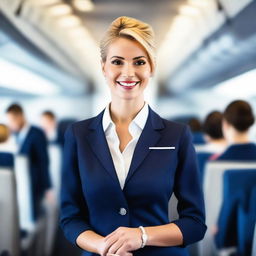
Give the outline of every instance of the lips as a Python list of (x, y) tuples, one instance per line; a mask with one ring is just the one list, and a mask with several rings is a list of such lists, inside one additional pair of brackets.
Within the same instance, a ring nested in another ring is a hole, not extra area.
[(124, 88), (127, 89), (131, 89), (135, 87), (136, 85), (140, 83), (140, 81), (116, 81), (117, 83), (118, 84)]

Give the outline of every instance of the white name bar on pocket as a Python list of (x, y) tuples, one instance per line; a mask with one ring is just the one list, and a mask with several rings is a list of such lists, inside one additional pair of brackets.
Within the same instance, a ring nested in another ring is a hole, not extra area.
[(175, 147), (149, 147), (149, 149), (175, 149)]

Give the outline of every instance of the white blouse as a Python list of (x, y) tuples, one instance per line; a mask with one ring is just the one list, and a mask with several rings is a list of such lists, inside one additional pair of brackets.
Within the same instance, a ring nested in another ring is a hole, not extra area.
[(145, 103), (143, 107), (131, 122), (129, 125), (128, 129), (132, 137), (132, 138), (126, 146), (122, 153), (119, 148), (120, 141), (116, 132), (115, 125), (111, 118), (109, 110), (110, 103), (107, 105), (103, 114), (102, 123), (106, 138), (111, 154), (115, 168), (120, 184), (120, 185), (123, 190), (124, 185), (129, 169), (136, 144), (141, 134), (147, 120), (148, 115), (149, 111), (148, 108), (148, 104), (145, 100)]

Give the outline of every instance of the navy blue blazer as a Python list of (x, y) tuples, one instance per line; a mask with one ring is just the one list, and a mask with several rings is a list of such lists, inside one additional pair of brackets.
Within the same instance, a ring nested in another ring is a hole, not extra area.
[(247, 143), (243, 144), (234, 144), (229, 146), (216, 160), (228, 160), (247, 161), (255, 161), (256, 159), (256, 144), (254, 143)]
[(43, 197), (45, 191), (51, 187), (51, 184), (49, 170), (49, 159), (47, 147), (47, 140), (45, 135), (43, 131), (37, 127), (31, 126), (25, 139), (19, 150), (19, 154), (26, 155), (28, 159), (30, 171), (33, 206), (33, 215), (35, 220), (37, 218), (40, 210), (40, 204)]
[[(202, 239), (206, 230), (203, 194), (201, 188), (195, 152), (192, 142), (192, 138), (189, 128), (185, 125), (172, 122), (162, 118), (149, 107), (149, 114), (144, 128), (136, 145), (133, 157), (123, 191), (120, 186), (111, 155), (102, 126), (102, 118), (104, 110), (95, 117), (74, 123), (69, 126), (65, 134), (64, 159), (62, 176), (60, 224), (67, 239), (77, 246), (76, 241), (79, 234), (87, 230), (92, 230), (104, 237), (121, 226), (130, 227), (163, 225), (170, 223), (168, 216), (168, 203), (173, 191), (178, 199), (178, 210), (180, 219), (172, 221), (180, 228), (185, 242), (182, 246), (170, 247), (164, 247), (148, 246), (133, 252), (133, 256), (188, 256), (186, 245), (193, 243)], [(176, 148), (173, 150), (167, 149), (157, 150), (148, 148), (154, 146), (169, 146)], [(83, 256), (94, 256), (98, 254), (84, 251)]]

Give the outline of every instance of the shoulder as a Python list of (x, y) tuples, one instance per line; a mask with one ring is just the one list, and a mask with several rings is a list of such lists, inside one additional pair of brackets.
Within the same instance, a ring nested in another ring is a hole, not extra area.
[(67, 127), (66, 133), (70, 133), (70, 132), (75, 135), (86, 134), (88, 133), (92, 125), (94, 125), (98, 122), (99, 125), (101, 120), (101, 116), (103, 112), (102, 110), (100, 113), (92, 117), (78, 121), (75, 122), (71, 124)]
[(174, 135), (178, 137), (181, 137), (185, 135), (190, 135), (190, 130), (187, 124), (182, 123), (174, 121), (164, 118), (159, 115), (159, 116), (162, 121), (164, 125), (164, 127), (163, 132), (167, 134)]
[(186, 124), (173, 121), (163, 118), (162, 119), (165, 125), (165, 128), (169, 130), (172, 130), (180, 132), (184, 132), (188, 127), (188, 125), (186, 125)]
[(31, 125), (29, 129), (29, 133), (35, 136), (44, 136), (45, 138), (45, 134), (43, 130), (39, 127), (32, 125)]

